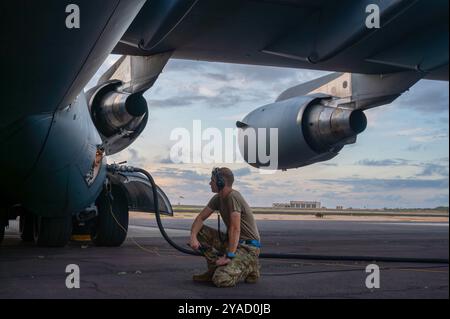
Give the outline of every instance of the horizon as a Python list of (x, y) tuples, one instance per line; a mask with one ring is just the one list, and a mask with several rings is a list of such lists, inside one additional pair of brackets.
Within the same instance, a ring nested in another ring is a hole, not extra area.
[[(235, 188), (241, 191), (251, 206), (270, 206), (275, 202), (287, 202), (294, 198), (321, 202), (327, 207), (370, 207), (374, 209), (395, 206), (407, 208), (449, 206), (449, 192), (448, 82), (421, 80), (391, 104), (367, 110), (368, 127), (358, 138), (356, 144), (346, 146), (337, 157), (329, 161), (270, 175), (259, 174), (258, 170), (245, 163), (226, 164), (222, 163), (171, 163), (170, 150), (176, 142), (170, 139), (171, 132), (180, 127), (192, 133), (194, 120), (200, 120), (203, 128), (217, 128), (223, 133), (229, 128), (235, 128), (235, 122), (256, 108), (273, 102), (278, 95), (288, 88), (324, 75), (330, 72), (295, 69), (183, 60), (170, 60), (155, 84), (144, 96), (148, 103), (150, 116), (148, 124), (141, 136), (127, 149), (118, 154), (108, 157), (108, 163), (126, 161), (130, 165), (142, 167), (148, 170), (173, 203), (182, 195), (186, 204), (206, 203), (212, 195), (208, 185), (212, 166), (226, 166), (233, 170), (236, 178)], [(93, 87), (101, 74), (119, 57), (111, 54), (87, 86)]]
[[(342, 210), (410, 210), (437, 210), (442, 211), (446, 210), (447, 211), (449, 210), (449, 206), (425, 207), (410, 207), (412, 208), (394, 207), (373, 208), (369, 207), (365, 208), (361, 207), (347, 207), (343, 206)], [(341, 210), (334, 207), (322, 206), (319, 208), (306, 208), (284, 207), (262, 206), (251, 206), (251, 208), (272, 208), (276, 210), (281, 210), (285, 208), (296, 210), (318, 210), (322, 209), (333, 210)], [(181, 206), (190, 207), (204, 207), (206, 204), (196, 204), (170, 203), (175, 207), (183, 207)]]

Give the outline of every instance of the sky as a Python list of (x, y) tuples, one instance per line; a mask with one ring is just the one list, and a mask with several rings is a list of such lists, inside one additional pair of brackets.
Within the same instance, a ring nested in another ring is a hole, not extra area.
[[(212, 167), (228, 166), (235, 174), (235, 188), (243, 194), (251, 206), (258, 207), (271, 206), (275, 202), (288, 202), (292, 200), (320, 201), (324, 207), (332, 208), (339, 206), (358, 208), (430, 208), (449, 205), (449, 109), (448, 82), (421, 80), (391, 104), (367, 110), (368, 127), (358, 138), (356, 144), (348, 145), (332, 160), (274, 174), (264, 174), (244, 163), (173, 163), (169, 152), (178, 141), (170, 138), (176, 129), (185, 129), (193, 133), (193, 121), (200, 121), (201, 129), (218, 128), (224, 136), (227, 128), (235, 129), (235, 122), (256, 108), (273, 102), (279, 94), (288, 88), (324, 75), (329, 72), (307, 70), (181, 60), (170, 60), (152, 88), (144, 94), (149, 106), (150, 117), (145, 130), (135, 142), (125, 150), (108, 158), (108, 163), (124, 161), (129, 165), (142, 167), (148, 170), (173, 203), (204, 205), (212, 195), (208, 184)], [(110, 55), (86, 88), (92, 87), (101, 75), (119, 56)], [(224, 146), (224, 152), (231, 151)], [(206, 139), (201, 146), (208, 144)]]

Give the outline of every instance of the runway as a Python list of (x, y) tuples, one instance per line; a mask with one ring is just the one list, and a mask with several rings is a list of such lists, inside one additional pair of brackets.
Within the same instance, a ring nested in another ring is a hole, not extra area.
[[(67, 248), (39, 248), (21, 242), (14, 229), (9, 229), (0, 252), (0, 298), (220, 298), (256, 298), (260, 299), (279, 298), (449, 298), (448, 265), (397, 263), (378, 263), (380, 270), (380, 289), (368, 289), (365, 284), (368, 274), (365, 270), (369, 263), (350, 262), (262, 259), (262, 279), (256, 284), (240, 283), (236, 288), (218, 289), (209, 284), (192, 283), (191, 276), (204, 270), (206, 263), (199, 257), (183, 255), (168, 245), (161, 236), (153, 218), (132, 218), (128, 239), (123, 246), (118, 248), (105, 248), (73, 242)], [(448, 223), (366, 222), (317, 220), (313, 221), (264, 221), (257, 221), (261, 234), (264, 252), (340, 255), (368, 255), (402, 257), (448, 258), (449, 250), (449, 234)], [(186, 245), (191, 221), (186, 219), (165, 219), (164, 223), (170, 235), (181, 245)], [(68, 264), (77, 264), (80, 269), (81, 284), (79, 289), (68, 289), (65, 284), (67, 275), (64, 270)], [(216, 223), (213, 219), (209, 224), (216, 228)]]

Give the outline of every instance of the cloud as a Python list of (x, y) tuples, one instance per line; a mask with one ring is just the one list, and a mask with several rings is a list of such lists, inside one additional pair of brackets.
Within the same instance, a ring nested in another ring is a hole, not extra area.
[(208, 72), (204, 74), (204, 76), (216, 81), (220, 81), (225, 82), (229, 81), (232, 79), (229, 75), (220, 73), (218, 73)]
[(298, 82), (297, 84), (317, 78), (330, 72), (310, 70), (304, 70), (280, 67), (262, 66), (223, 63), (217, 62), (210, 62), (187, 60), (171, 59), (164, 70), (166, 72), (180, 72), (201, 73), (206, 77), (221, 81), (229, 81), (233, 79), (241, 79), (245, 81), (261, 82), (265, 83), (286, 82), (294, 81)]
[(448, 208), (449, 202), (449, 195), (447, 194), (440, 194), (431, 197), (425, 200), (426, 202), (432, 204), (430, 205), (435, 205), (435, 207), (440, 206), (447, 206)]
[(400, 130), (396, 132), (395, 131), (395, 135), (400, 136), (408, 136), (420, 134), (424, 134), (430, 132), (430, 129), (426, 128), (423, 128), (418, 127), (414, 128), (409, 128)]
[(251, 172), (250, 168), (246, 167), (244, 168), (233, 170), (233, 172), (234, 176), (241, 177), (251, 175), (252, 172)]
[[(229, 107), (243, 102), (254, 103), (255, 107), (272, 102), (280, 93), (292, 86), (320, 77), (329, 72), (294, 69), (275, 67), (220, 63), (204, 62), (185, 60), (170, 60), (163, 73), (156, 85), (149, 100), (149, 104), (158, 107), (171, 107), (184, 106), (184, 107), (207, 104), (208, 107)], [(158, 86), (167, 80), (165, 88), (161, 90)], [(160, 99), (158, 94), (165, 97)]]
[(175, 178), (180, 181), (187, 181), (191, 182), (196, 181), (207, 182), (210, 178), (209, 174), (203, 174), (196, 172), (198, 171), (184, 169), (172, 168), (160, 168), (154, 173), (157, 175), (166, 177)]
[(449, 102), (449, 86), (448, 82), (441, 82), (425, 80), (422, 80), (412, 87), (411, 90), (406, 93), (396, 101), (396, 104), (403, 108), (407, 108), (409, 110), (413, 110), (428, 113), (435, 113), (448, 112), (449, 108), (448, 100)]
[(336, 163), (320, 163), (317, 165), (324, 166), (332, 167), (336, 167), (339, 165)]
[(129, 148), (128, 151), (130, 156), (128, 160), (128, 163), (131, 165), (140, 167), (144, 165), (146, 161), (145, 158), (140, 156), (138, 151), (137, 150), (133, 148)]
[(364, 159), (357, 162), (356, 161), (356, 165), (367, 166), (398, 166), (409, 165), (407, 164), (411, 162), (409, 160), (401, 159), (392, 159), (376, 160)]
[(363, 191), (367, 192), (374, 191), (381, 191), (388, 192), (392, 190), (408, 189), (412, 190), (425, 189), (447, 189), (449, 185), (448, 179), (342, 179), (338, 180), (328, 179), (314, 179), (314, 181), (327, 185), (336, 185), (342, 187), (351, 187), (352, 191)]
[(421, 143), (438, 141), (436, 140), (448, 139), (448, 129), (440, 129), (422, 128), (418, 128), (406, 129), (400, 130), (394, 133), (396, 136), (409, 137), (412, 141)]
[[(332, 207), (331, 203), (356, 207), (367, 205), (371, 207), (433, 205), (448, 201), (448, 196), (444, 196), (448, 189), (448, 158), (430, 161), (426, 159), (448, 156), (448, 148), (443, 146), (448, 139), (448, 83), (432, 81), (421, 81), (391, 105), (368, 110), (369, 124), (378, 128), (378, 132), (367, 131), (359, 144), (353, 145), (331, 162), (319, 163), (312, 167), (269, 176), (260, 176), (253, 168), (240, 166), (235, 170), (236, 186), (250, 202), (268, 206), (273, 202), (295, 199), (317, 199)], [(128, 160), (131, 165), (144, 167), (152, 162), (152, 172), (156, 171), (160, 183), (169, 196), (186, 196), (186, 202), (200, 204), (212, 195), (209, 191), (210, 165), (173, 164), (168, 156), (172, 144), (169, 140), (171, 126), (190, 127), (193, 119), (198, 117), (211, 118), (214, 125), (221, 125), (226, 121), (241, 120), (250, 110), (271, 102), (282, 92), (290, 87), (323, 76), (326, 72), (270, 67), (178, 60), (170, 60), (154, 87), (146, 95), (154, 122), (147, 127), (141, 139), (112, 159)], [(381, 138), (387, 138), (389, 149), (374, 148)], [(116, 57), (110, 57), (102, 68), (101, 74), (113, 63)], [(149, 158), (146, 164), (144, 156)]]
[(227, 116), (222, 116), (218, 118), (221, 120), (232, 121), (236, 121), (241, 120), (248, 114), (246, 113), (238, 113), (236, 114), (229, 115)]
[(161, 164), (176, 164), (171, 160), (170, 156), (166, 156), (168, 157), (162, 158), (160, 157), (156, 159), (157, 162)]
[(448, 165), (443, 165), (431, 163), (427, 163), (423, 164), (423, 171), (415, 176), (428, 176), (437, 175), (445, 177), (449, 177), (449, 169)]
[(445, 158), (443, 159), (438, 159), (434, 161), (430, 162), (416, 162), (411, 160), (401, 159), (390, 159), (376, 160), (364, 159), (359, 161), (355, 163), (356, 165), (378, 167), (404, 166), (410, 166), (417, 167), (422, 171), (414, 176), (418, 177), (431, 176), (436, 175), (442, 177), (448, 177), (449, 174), (448, 161), (446, 165), (441, 162), (445, 162)]
[(126, 162), (126, 166), (127, 165), (138, 167), (146, 167), (149, 162), (149, 160), (142, 156), (140, 151), (134, 147), (131, 147), (119, 153), (109, 156), (108, 157), (108, 161), (111, 162), (118, 163), (122, 162)]
[(162, 108), (173, 107), (185, 107), (193, 105), (193, 104), (203, 102), (208, 100), (208, 98), (207, 97), (197, 96), (173, 96), (175, 97), (170, 97), (163, 99), (147, 99), (148, 105), (151, 107), (158, 107)]
[[(283, 188), (292, 186), (292, 183), (287, 181), (270, 180), (268, 181), (264, 181), (258, 184), (261, 185), (263, 189), (276, 189), (281, 187)], [(304, 191), (307, 191), (307, 189), (304, 189)], [(309, 191), (311, 191), (310, 188)]]
[(417, 152), (425, 149), (426, 147), (425, 145), (421, 144), (415, 144), (411, 145), (405, 148), (406, 151), (411, 152)]
[(248, 102), (253, 103), (259, 98), (259, 96), (250, 94), (241, 89), (230, 86), (222, 86), (216, 89), (204, 86), (198, 86), (200, 87), (192, 88), (188, 94), (180, 95), (175, 92), (177, 95), (159, 99), (151, 98), (147, 98), (148, 106), (153, 107), (165, 108), (172, 107), (179, 107), (202, 106), (216, 108), (220, 108), (233, 107), (240, 103)]
[(425, 135), (412, 137), (411, 140), (417, 142), (431, 142), (444, 139), (448, 139), (448, 132), (446, 132), (443, 130), (440, 131)]
[(383, 203), (392, 202), (398, 202), (405, 199), (404, 198), (404, 197), (400, 195), (388, 194), (374, 194), (376, 195), (371, 195), (371, 199), (379, 201)]

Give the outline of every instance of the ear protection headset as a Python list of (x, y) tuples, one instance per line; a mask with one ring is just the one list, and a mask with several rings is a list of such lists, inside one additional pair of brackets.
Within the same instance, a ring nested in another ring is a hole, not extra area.
[[(217, 168), (214, 168), (212, 172), (212, 176), (214, 177), (217, 188), (218, 186), (219, 191), (222, 190), (225, 185), (225, 181), (220, 171), (220, 168), (216, 167)], [(218, 217), (218, 230), (219, 238), (220, 242), (224, 242), (224, 240), (222, 237), (220, 227), (220, 214), (219, 211), (217, 215)]]
[(213, 169), (212, 174), (215, 179), (216, 185), (220, 191), (222, 189), (225, 187), (225, 181), (220, 171), (220, 168), (217, 168), (217, 167)]

